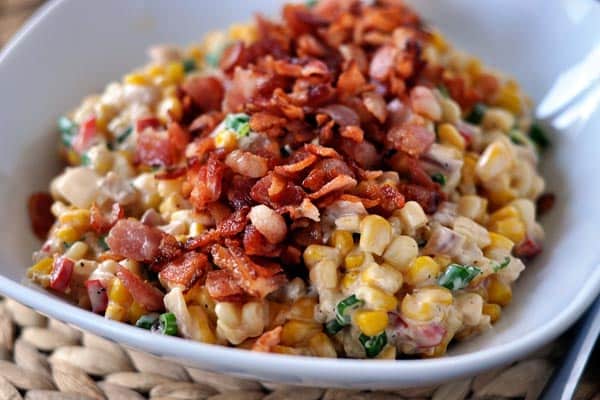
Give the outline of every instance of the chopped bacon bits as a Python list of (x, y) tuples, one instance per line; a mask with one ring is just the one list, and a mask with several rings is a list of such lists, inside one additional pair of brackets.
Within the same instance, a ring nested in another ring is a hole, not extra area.
[(120, 279), (131, 295), (136, 302), (149, 311), (160, 311), (164, 309), (163, 300), (164, 295), (161, 291), (132, 272), (125, 267), (119, 266), (116, 276)]
[(54, 216), (50, 211), (53, 201), (53, 200), (49, 193), (39, 192), (31, 195), (28, 201), (28, 211), (32, 229), (35, 235), (41, 240), (45, 239), (55, 220)]
[(123, 207), (118, 203), (113, 203), (109, 211), (104, 211), (95, 203), (91, 206), (90, 213), (90, 224), (92, 228), (99, 234), (105, 234), (116, 224), (118, 220), (124, 218), (125, 214)]
[(209, 265), (207, 257), (203, 253), (188, 252), (183, 255), (167, 263), (160, 272), (158, 276), (162, 286), (168, 289), (171, 289), (176, 286), (180, 286), (185, 290), (189, 290), (202, 276), (207, 270)]

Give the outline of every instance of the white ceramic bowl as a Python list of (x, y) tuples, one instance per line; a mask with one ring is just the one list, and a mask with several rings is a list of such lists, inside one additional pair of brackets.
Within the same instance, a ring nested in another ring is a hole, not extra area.
[[(172, 358), (186, 364), (244, 377), (298, 384), (369, 388), (414, 386), (456, 378), (508, 363), (527, 354), (556, 337), (576, 319), (598, 294), (600, 287), (600, 235), (599, 186), (600, 113), (596, 112), (588, 123), (578, 123), (579, 130), (559, 131), (552, 136), (554, 147), (546, 154), (544, 168), (549, 190), (557, 194), (557, 205), (543, 221), (547, 231), (546, 250), (524, 273), (516, 286), (512, 303), (492, 330), (468, 342), (453, 346), (447, 356), (439, 359), (395, 361), (340, 360), (260, 354), (155, 335), (134, 327), (109, 321), (73, 306), (24, 282), (24, 273), (30, 262), (30, 252), (40, 244), (30, 234), (25, 201), (32, 191), (46, 189), (48, 180), (57, 170), (55, 121), (60, 114), (76, 105), (84, 95), (101, 89), (106, 83), (145, 61), (145, 49), (151, 44), (168, 42), (184, 44), (200, 38), (203, 33), (249, 17), (256, 10), (274, 13), (280, 1), (194, 0), (118, 0), (88, 1), (65, 0), (50, 3), (37, 13), (0, 56), (0, 116), (2, 135), (0, 150), (0, 292), (51, 316), (127, 345)], [(537, 102), (543, 97), (561, 73), (583, 59), (600, 40), (600, 4), (591, 0), (489, 0), (485, 2), (424, 0), (416, 2), (425, 16), (440, 27), (461, 47), (478, 55), (486, 62), (515, 75)], [(587, 111), (575, 115), (587, 118), (596, 107), (593, 103)]]

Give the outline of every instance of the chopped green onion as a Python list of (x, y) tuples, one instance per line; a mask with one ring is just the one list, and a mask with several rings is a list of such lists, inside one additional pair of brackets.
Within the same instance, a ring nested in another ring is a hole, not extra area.
[(98, 237), (98, 242), (97, 242), (100, 248), (104, 251), (110, 250), (109, 249), (109, 247), (106, 241), (106, 235), (105, 235)]
[(135, 325), (140, 328), (150, 330), (157, 325), (158, 321), (159, 315), (155, 313), (144, 315), (137, 320)]
[(175, 315), (172, 313), (164, 313), (159, 316), (159, 323), (157, 331), (163, 334), (172, 336), (177, 335), (178, 330), (177, 327), (177, 323)]
[(431, 179), (435, 182), (443, 186), (446, 184), (446, 176), (441, 173), (433, 173), (435, 174), (431, 175)]
[(356, 309), (362, 306), (365, 303), (354, 295), (352, 295), (344, 299), (339, 302), (336, 307), (336, 319), (339, 324), (343, 326), (350, 324), (350, 317), (348, 314), (348, 312)]
[(205, 58), (205, 62), (210, 66), (214, 68), (218, 68), (220, 61), (222, 55), (224, 51), (228, 44), (229, 43), (223, 43), (214, 50), (213, 52), (206, 54)]
[(519, 129), (513, 128), (509, 133), (509, 137), (513, 143), (517, 144), (518, 145), (522, 145), (526, 144), (528, 140), (526, 137)]
[(65, 250), (70, 248), (71, 247), (73, 243), (67, 242), (63, 242), (63, 247), (64, 245)]
[(481, 273), (481, 270), (477, 267), (469, 265), (450, 264), (447, 268), (442, 276), (438, 280), (438, 284), (445, 287), (450, 290), (458, 290), (467, 286), (475, 277)]
[(133, 131), (133, 127), (131, 126), (129, 126), (126, 130), (117, 137), (117, 143), (121, 144), (122, 143), (128, 138)]
[(250, 129), (250, 123), (249, 125), (250, 117), (246, 114), (240, 113), (238, 114), (228, 114), (225, 120), (225, 127), (228, 129), (237, 133), (238, 137), (248, 136)]
[(339, 323), (336, 319), (335, 319), (328, 321), (325, 325), (325, 330), (328, 334), (333, 335), (337, 334), (340, 330), (342, 330), (344, 326), (340, 324)]
[(61, 135), (61, 139), (63, 143), (66, 147), (71, 147), (72, 140), (76, 135), (78, 131), (78, 126), (73, 121), (66, 117), (64, 115), (58, 119), (58, 127), (60, 131)]
[(493, 271), (496, 272), (497, 272), (505, 268), (509, 265), (511, 260), (510, 257), (507, 256), (502, 262), (493, 267)]
[(551, 144), (545, 132), (541, 126), (537, 123), (533, 123), (530, 128), (529, 133), (530, 138), (542, 149), (548, 148)]
[(86, 166), (90, 165), (91, 161), (87, 153), (83, 153), (80, 157), (80, 164)]
[(315, 6), (318, 2), (318, 0), (306, 0), (306, 3), (305, 3), (307, 7), (311, 8)]
[(450, 94), (447, 87), (445, 85), (441, 84), (437, 86), (437, 87), (441, 95), (446, 98), (450, 98)]
[(466, 121), (475, 124), (479, 124), (482, 120), (486, 111), (486, 107), (484, 104), (480, 103), (476, 103), (473, 107), (470, 114), (467, 116)]
[(187, 74), (193, 71), (197, 68), (195, 60), (192, 58), (188, 58), (183, 61), (184, 72)]
[(387, 343), (387, 336), (385, 332), (383, 332), (379, 335), (375, 336), (369, 336), (362, 334), (359, 337), (359, 341), (362, 345), (368, 358), (374, 358), (380, 353)]

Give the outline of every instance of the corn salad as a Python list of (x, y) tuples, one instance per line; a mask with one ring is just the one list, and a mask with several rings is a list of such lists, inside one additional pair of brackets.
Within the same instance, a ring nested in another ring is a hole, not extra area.
[(523, 260), (540, 253), (544, 232), (537, 219), (536, 202), (546, 186), (537, 169), (539, 154), (549, 143), (542, 129), (531, 118), (531, 103), (514, 80), (484, 66), (480, 60), (452, 48), (441, 33), (427, 26), (402, 3), (323, 0), (309, 4), (284, 5), (283, 23), (264, 19), (208, 34), (203, 42), (185, 48), (163, 45), (150, 48), (148, 64), (107, 85), (101, 94), (89, 96), (72, 112), (59, 119), (60, 153), (68, 166), (49, 184), (49, 194), (37, 193), (30, 200), (32, 227), (45, 241), (26, 274), (31, 280), (106, 318), (131, 324), (161, 334), (176, 335), (192, 340), (266, 352), (309, 356), (391, 359), (401, 356), (435, 357), (444, 355), (450, 343), (488, 331), (512, 301), (512, 285), (526, 268)]

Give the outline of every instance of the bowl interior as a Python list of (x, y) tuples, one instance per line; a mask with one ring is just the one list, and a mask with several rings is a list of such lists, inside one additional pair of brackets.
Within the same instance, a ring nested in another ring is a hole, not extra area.
[[(100, 91), (104, 85), (145, 62), (145, 50), (150, 44), (163, 43), (186, 44), (199, 39), (206, 32), (225, 27), (236, 21), (245, 21), (257, 10), (273, 15), (280, 1), (258, 0), (251, 2), (221, 0), (217, 7), (209, 1), (178, 0), (176, 8), (172, 1), (112, 0), (91, 3), (67, 0), (45, 7), (44, 16), (0, 56), (0, 117), (4, 132), (0, 155), (0, 214), (3, 225), (0, 236), (0, 289), (25, 302), (41, 302), (39, 294), (23, 289), (6, 290), (6, 282), (23, 283), (25, 270), (31, 262), (31, 252), (40, 245), (30, 232), (26, 209), (27, 196), (35, 190), (47, 190), (48, 181), (59, 169), (56, 153), (55, 121), (64, 111), (73, 108), (87, 94)], [(530, 334), (537, 333), (537, 339), (522, 347), (531, 350), (551, 338), (542, 332), (551, 320), (555, 322), (552, 335), (565, 328), (597, 294), (600, 288), (600, 251), (596, 243), (600, 235), (600, 213), (596, 204), (600, 191), (593, 174), (600, 172), (595, 156), (600, 146), (600, 113), (595, 112), (590, 120), (574, 129), (552, 133), (552, 149), (544, 154), (543, 169), (549, 191), (557, 195), (556, 207), (542, 221), (548, 235), (544, 253), (528, 266), (516, 286), (512, 305), (506, 308), (500, 321), (492, 330), (470, 341), (453, 346), (446, 360), (514, 344)], [(592, 1), (555, 1), (535, 0), (526, 2), (494, 0), (487, 2), (426, 0), (411, 2), (458, 47), (478, 56), (486, 63), (515, 76), (536, 102), (541, 100), (561, 73), (582, 59), (600, 39), (600, 33), (593, 21), (600, 21), (600, 6)], [(345, 380), (322, 374), (322, 383), (331, 384)], [(420, 381), (444, 379), (440, 374)], [(92, 325), (103, 322), (90, 315)], [(163, 349), (156, 349), (157, 353), (170, 354)], [(363, 384), (380, 385), (373, 380)]]

